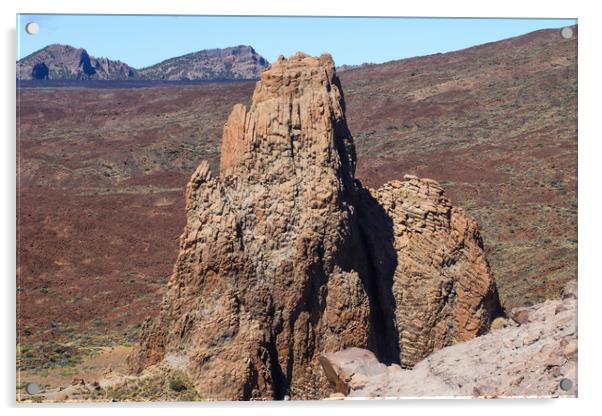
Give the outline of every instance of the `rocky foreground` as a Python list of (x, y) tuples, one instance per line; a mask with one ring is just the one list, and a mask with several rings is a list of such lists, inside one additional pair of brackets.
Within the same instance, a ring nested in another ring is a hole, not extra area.
[[(570, 282), (565, 288), (561, 299), (548, 301), (531, 307), (514, 309), (508, 318), (499, 318), (495, 320), (489, 333), (471, 340), (441, 349), (418, 363), (411, 369), (402, 369), (398, 364), (382, 364), (371, 351), (355, 347), (324, 354), (318, 360), (334, 391), (328, 399), (378, 399), (446, 397), (493, 398), (524, 397), (576, 397), (578, 392), (577, 373), (577, 282)], [(166, 362), (146, 369), (140, 376), (120, 374), (109, 369), (99, 381), (75, 378), (70, 386), (42, 391), (36, 395), (22, 394), (20, 401), (96, 401), (163, 400), (174, 401), (203, 399), (193, 387), (194, 383)]]
[(571, 282), (565, 289), (561, 300), (550, 300), (532, 307), (512, 310), (511, 319), (495, 321), (498, 327), (486, 335), (439, 350), (417, 364), (410, 370), (405, 370), (397, 365), (386, 366), (378, 361), (372, 352), (356, 348), (325, 354), (320, 360), (326, 374), (337, 390), (332, 398), (360, 398), (449, 397), (577, 397), (577, 290), (575, 282)]

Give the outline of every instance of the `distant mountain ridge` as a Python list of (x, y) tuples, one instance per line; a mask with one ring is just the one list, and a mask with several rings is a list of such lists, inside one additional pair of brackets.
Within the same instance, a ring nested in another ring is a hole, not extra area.
[(251, 46), (243, 45), (220, 49), (203, 50), (168, 59), (157, 64), (138, 70), (120, 61), (106, 58), (96, 58), (88, 54), (86, 50), (68, 45), (52, 44), (17, 61), (17, 80), (85, 80), (89, 79), (100, 80), (233, 80), (258, 79), (262, 71), (269, 66), (269, 62), (255, 51)]
[(233, 47), (217, 49), (204, 50), (168, 59), (139, 71), (142, 78), (152, 80), (198, 80), (221, 79), (227, 80), (236, 79), (257, 79), (263, 70), (269, 66), (269, 62), (255, 51), (251, 46), (240, 45)]
[(79, 80), (84, 79), (98, 79), (119, 80), (137, 78), (137, 72), (134, 68), (120, 61), (106, 58), (97, 58), (90, 56), (84, 48), (76, 48), (70, 45), (52, 44), (17, 61), (17, 78), (22, 80), (37, 79)]

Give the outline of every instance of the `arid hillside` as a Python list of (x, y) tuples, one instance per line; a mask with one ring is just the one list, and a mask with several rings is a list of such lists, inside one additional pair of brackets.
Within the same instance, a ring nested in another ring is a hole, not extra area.
[[(205, 158), (214, 172), (218, 171), (220, 139), (224, 124), (234, 103), (248, 103), (254, 83), (216, 84), (139, 88), (93, 89), (89, 88), (19, 89), (18, 96), (17, 318), (22, 369), (69, 365), (93, 347), (135, 341), (142, 318), (155, 314), (177, 254), (178, 238), (184, 228), (184, 188), (195, 167)], [(409, 59), (348, 70), (339, 74), (345, 95), (348, 125), (355, 140), (359, 162), (357, 176), (370, 188), (411, 173), (439, 181), (454, 204), (466, 208), (479, 222), (488, 258), (504, 307), (538, 303), (545, 298), (558, 297), (563, 284), (577, 275), (577, 39), (563, 40), (557, 30), (548, 30), (456, 52)]]
[(342, 72), (341, 79), (346, 95), (348, 120), (358, 148), (358, 176), (372, 187), (405, 173), (432, 178), (440, 182), (454, 202), (469, 210), (480, 222), (490, 261), (503, 303), (508, 307), (539, 302), (545, 298), (556, 297), (566, 281), (577, 275), (577, 39), (564, 40), (558, 30), (543, 30), (508, 40), (483, 45), (457, 52), (404, 60)]

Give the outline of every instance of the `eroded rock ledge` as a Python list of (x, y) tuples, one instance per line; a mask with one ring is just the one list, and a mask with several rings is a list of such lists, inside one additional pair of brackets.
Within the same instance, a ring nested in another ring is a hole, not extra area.
[[(512, 320), (508, 320), (490, 333), (472, 340), (447, 347), (434, 353), (410, 370), (405, 370), (395, 364), (388, 366), (379, 362), (372, 352), (357, 348), (346, 349), (335, 353), (326, 353), (320, 359), (323, 369), (340, 397), (366, 398), (435, 397), (446, 396), (459, 397), (577, 397), (577, 303), (575, 282), (570, 282), (561, 300), (549, 300), (542, 304), (513, 311)], [(561, 380), (566, 380), (564, 386), (566, 390), (561, 389)]]
[(235, 106), (224, 128), (219, 176), (213, 176), (203, 161), (195, 171), (186, 189), (187, 224), (180, 240), (180, 252), (158, 317), (145, 323), (139, 347), (129, 359), (132, 369), (138, 372), (156, 364), (167, 365), (187, 373), (203, 399), (247, 399), (320, 398), (331, 390), (317, 360), (321, 354), (351, 347), (370, 349), (382, 361), (410, 368), (433, 351), (485, 332), (500, 305), (484, 254), (477, 223), (462, 210), (453, 207), (436, 181), (412, 177), (391, 182), (376, 190), (366, 189), (355, 177), (355, 147), (345, 119), (344, 97), (332, 58), (326, 54), (316, 58), (299, 53), (287, 59), (280, 57), (257, 83), (250, 108)]

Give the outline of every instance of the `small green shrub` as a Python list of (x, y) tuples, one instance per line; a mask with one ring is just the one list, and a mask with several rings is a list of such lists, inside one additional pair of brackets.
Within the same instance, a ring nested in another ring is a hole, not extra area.
[(107, 322), (106, 322), (100, 318), (97, 318), (92, 321), (94, 322), (92, 322), (95, 327), (99, 327), (106, 326), (107, 324)]
[(176, 377), (170, 380), (169, 385), (170, 389), (177, 392), (181, 392), (185, 390), (187, 390), (187, 386), (185, 384), (181, 379)]

